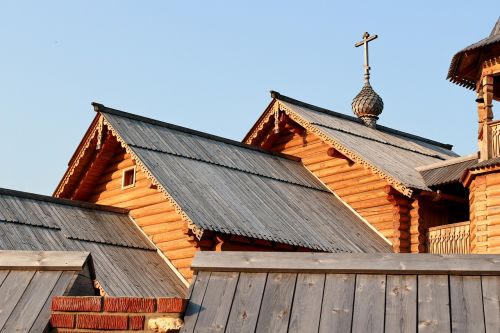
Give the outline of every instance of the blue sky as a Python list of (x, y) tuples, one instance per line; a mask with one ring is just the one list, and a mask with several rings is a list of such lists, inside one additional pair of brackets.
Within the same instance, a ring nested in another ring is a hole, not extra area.
[(353, 47), (364, 31), (380, 35), (371, 45), (372, 85), (384, 100), (385, 108), (378, 123), (452, 144), (459, 154), (468, 154), (476, 150), (477, 118), (473, 92), (447, 82), (445, 78), (451, 58), (456, 51), (487, 36), (499, 15), (497, 1), (482, 1), (479, 8), (471, 1), (299, 1), (1, 1), (0, 6), (0, 99), (0, 187), (46, 194), (51, 194), (66, 169), (67, 163), (94, 115), (90, 103), (96, 101), (112, 107), (238, 140), (242, 138), (270, 101), (269, 90), (273, 89), (289, 96), (351, 115), (350, 102), (362, 86), (362, 50)]

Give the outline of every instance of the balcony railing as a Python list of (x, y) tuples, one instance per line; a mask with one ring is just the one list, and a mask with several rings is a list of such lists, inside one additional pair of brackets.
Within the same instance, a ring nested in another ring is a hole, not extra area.
[(428, 232), (428, 247), (429, 253), (444, 254), (465, 254), (470, 253), (470, 221), (456, 223), (430, 228)]
[(488, 142), (489, 140), (488, 147), (489, 145), (488, 150), (489, 150), (488, 154), (488, 158), (493, 158), (500, 157), (500, 121), (496, 120), (497, 121), (492, 121), (488, 123)]

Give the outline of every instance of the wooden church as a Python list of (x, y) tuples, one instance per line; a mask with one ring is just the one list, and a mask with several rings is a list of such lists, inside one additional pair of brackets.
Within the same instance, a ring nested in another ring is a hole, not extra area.
[[(197, 250), (366, 252), (445, 253), (498, 253), (500, 249), (500, 215), (495, 215), (500, 199), (500, 175), (496, 175), (500, 164), (500, 130), (492, 115), (492, 101), (499, 98), (500, 25), (498, 21), (489, 37), (460, 51), (453, 57), (448, 77), (453, 82), (478, 91), (479, 153), (461, 157), (452, 151), (452, 146), (378, 125), (377, 120), (383, 111), (383, 101), (370, 85), (369, 63), (365, 63), (365, 82), (360, 93), (354, 98), (352, 106), (355, 116), (334, 112), (273, 92), (271, 102), (241, 143), (116, 110), (94, 102), (96, 116), (69, 163), (69, 167), (54, 193), (55, 197), (88, 202), (128, 209), (135, 222), (185, 278), (191, 279), (190, 263)], [(367, 49), (367, 43), (377, 37), (366, 34), (361, 44)]]
[[(349, 280), (357, 284), (350, 295), (349, 325), (358, 325), (368, 311), (361, 299), (378, 290), (377, 301), (387, 313), (405, 306), (414, 306), (414, 320), (425, 326), (450, 327), (450, 314), (459, 320), (468, 317), (456, 312), (454, 292), (471, 283), (474, 290), (461, 300), (485, 304), (472, 318), (487, 318), (486, 327), (499, 328), (500, 299), (481, 293), (481, 285), (498, 296), (500, 289), (499, 275), (497, 256), (486, 256), (477, 262), (461, 256), (463, 262), (450, 263), (440, 257), (432, 257), (396, 256), (389, 253), (479, 254), (500, 254), (500, 122), (493, 119), (493, 100), (500, 101), (500, 18), (488, 37), (458, 52), (452, 59), (448, 75), (450, 81), (477, 92), (478, 132), (478, 153), (466, 156), (456, 155), (452, 146), (376, 124), (383, 111), (383, 99), (371, 88), (367, 44), (377, 38), (366, 33), (357, 45), (365, 47), (364, 84), (352, 103), (353, 116), (329, 110), (271, 91), (271, 101), (241, 143), (92, 103), (96, 115), (69, 162), (68, 168), (51, 198), (0, 188), (0, 293), (13, 289), (6, 283), (23, 285), (19, 294), (9, 294), (0, 309), (0, 328), (24, 326), (17, 331), (34, 331), (46, 324), (51, 298), (60, 295), (88, 295), (148, 297), (131, 301), (106, 299), (56, 299), (52, 305), (52, 326), (70, 331), (110, 329), (109, 314), (89, 315), (88, 311), (150, 313), (120, 318), (112, 315), (117, 330), (146, 330), (145, 320), (161, 309), (182, 315), (187, 289), (193, 278), (193, 257), (207, 259), (195, 261), (195, 268), (200, 271), (191, 290), (186, 332), (222, 326), (214, 321), (223, 317), (239, 326), (247, 316), (231, 318), (233, 297), (244, 299), (236, 285), (248, 268), (257, 270), (245, 278), (261, 281), (241, 288), (262, 288), (254, 302), (263, 308), (275, 306), (274, 295), (292, 293), (283, 306), (290, 310), (292, 298), (309, 296), (307, 287), (329, 285), (324, 275), (327, 265), (335, 277), (337, 287)], [(19, 318), (33, 302), (22, 300), (23, 290), (35, 290), (30, 281), (8, 276), (16, 268), (15, 257), (25, 250), (38, 251), (22, 257), (31, 259), (30, 276), (38, 276), (44, 265), (54, 270), (53, 288), (45, 289), (30, 320), (6, 322), (8, 318)], [(254, 314), (253, 320), (270, 317), (263, 327), (284, 318), (283, 327), (294, 327), (273, 307), (263, 318)], [(195, 255), (201, 251), (262, 251), (256, 254)], [(283, 275), (282, 258), (294, 268), (287, 289)], [(389, 302), (390, 290), (384, 288), (387, 281), (404, 292)], [(384, 322), (401, 325), (400, 317), (384, 321), (385, 311), (377, 315), (383, 329)], [(357, 286), (367, 272), (380, 272), (364, 286)], [(54, 263), (65, 253), (78, 264)], [(207, 298), (207, 313), (201, 312), (200, 305), (206, 292), (214, 297)], [(318, 308), (304, 306), (304, 310), (316, 311), (316, 325), (322, 326)], [(451, 276), (471, 274), (475, 276), (468, 282)], [(332, 294), (328, 306), (336, 309), (337, 294)], [(360, 280), (345, 278), (344, 273), (361, 274)], [(265, 252), (324, 252), (319, 253), (273, 254)], [(303, 269), (314, 271), (315, 276), (304, 278)], [(417, 279), (407, 274), (418, 274), (418, 317), (416, 293)], [(317, 289), (318, 300), (330, 291)], [(411, 303), (402, 300), (408, 292), (413, 294)], [(59, 282), (64, 270), (71, 271), (63, 282)], [(224, 316), (209, 315), (213, 311), (226, 311)], [(391, 280), (388, 276), (397, 272), (402, 276)], [(338, 319), (331, 317), (325, 331)], [(475, 324), (459, 322), (472, 330)], [(436, 308), (424, 310), (427, 302)], [(358, 266), (350, 268), (351, 257)], [(358, 331), (372, 331), (368, 325)], [(297, 319), (302, 316), (293, 306)], [(176, 297), (175, 301), (161, 297)]]

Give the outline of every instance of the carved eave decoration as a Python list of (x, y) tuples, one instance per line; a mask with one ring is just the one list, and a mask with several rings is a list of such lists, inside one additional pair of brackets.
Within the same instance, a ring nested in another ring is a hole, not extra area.
[(352, 161), (360, 164), (366, 167), (386, 181), (390, 185), (401, 193), (408, 197), (412, 197), (414, 192), (413, 189), (405, 185), (398, 180), (392, 177), (377, 167), (348, 149), (324, 133), (319, 127), (312, 124), (304, 119), (277, 99), (274, 99), (252, 129), (247, 135), (244, 140), (245, 143), (253, 145), (261, 145), (266, 142), (267, 132), (273, 125), (278, 114), (283, 113), (295, 122), (301, 126), (307, 131), (314, 134), (347, 158)]
[(172, 204), (178, 214), (182, 216), (183, 221), (187, 223), (188, 227), (199, 240), (203, 237), (203, 229), (197, 227), (188, 215), (184, 212), (180, 206), (172, 197), (168, 192), (156, 179), (145, 165), (120, 136), (117, 132), (106, 119), (105, 115), (99, 111), (99, 106), (97, 103), (94, 107), (97, 114), (69, 163), (68, 168), (63, 178), (56, 189), (53, 196), (58, 197), (67, 197), (69, 191), (73, 191), (77, 190), (68, 188), (68, 186), (72, 180), (79, 177), (81, 173), (86, 171), (78, 168), (85, 159), (92, 155), (95, 151), (100, 149), (104, 139), (103, 132), (109, 131), (131, 157), (139, 169), (146, 174), (146, 176), (151, 182), (165, 197), (168, 202)]

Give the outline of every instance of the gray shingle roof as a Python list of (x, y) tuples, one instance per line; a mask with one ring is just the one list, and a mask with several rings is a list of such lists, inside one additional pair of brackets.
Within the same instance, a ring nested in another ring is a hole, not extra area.
[(276, 97), (281, 109), (306, 126), (312, 127), (323, 136), (350, 153), (395, 181), (413, 189), (429, 190), (421, 174), (414, 168), (459, 156), (451, 150), (452, 146), (378, 125), (376, 129), (371, 128), (366, 126), (357, 118), (334, 112), (295, 100), (279, 94)]
[(185, 286), (159, 255), (156, 250), (135, 225), (126, 212), (122, 210), (15, 191), (0, 189), (0, 250), (74, 251), (89, 251), (92, 255), (97, 279), (109, 296), (169, 296), (176, 297), (185, 295)]
[(477, 164), (477, 154), (475, 154), (470, 156), (460, 157), (431, 165), (418, 168), (428, 187), (443, 185), (460, 181), (461, 177), (468, 168)]
[(334, 195), (297, 160), (274, 155), (247, 145), (100, 106), (99, 111), (104, 115), (106, 122), (128, 147), (134, 156), (175, 201), (199, 229), (272, 241), (324, 251), (339, 252), (391, 252), (391, 246), (379, 236), (352, 211)]

